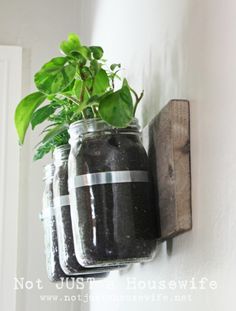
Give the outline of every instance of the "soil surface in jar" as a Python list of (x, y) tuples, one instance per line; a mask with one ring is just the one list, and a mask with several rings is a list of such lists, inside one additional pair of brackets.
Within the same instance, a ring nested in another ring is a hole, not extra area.
[[(123, 263), (133, 262), (137, 262), (150, 257), (156, 246), (157, 229), (156, 216), (153, 200), (151, 199), (150, 184), (143, 182), (133, 182), (131, 183), (124, 183), (96, 185), (89, 187), (87, 186), (75, 189), (76, 193), (78, 216), (78, 228), (84, 228), (79, 232), (81, 244), (79, 248), (83, 250), (80, 260), (85, 266), (95, 266), (101, 264), (107, 265), (117, 262)], [(136, 135), (115, 133), (111, 135), (102, 135), (98, 133), (86, 137), (79, 148), (76, 163), (76, 175), (80, 175), (91, 173), (110, 171), (131, 170), (139, 170), (148, 171), (148, 161), (146, 153), (139, 139)]]
[[(71, 210), (70, 205), (66, 206), (56, 207), (56, 220), (57, 224), (58, 238), (60, 256), (60, 263), (63, 270), (66, 274), (71, 275), (85, 275), (89, 274), (88, 278), (89, 277), (94, 277), (100, 278), (102, 273), (114, 270), (121, 269), (125, 267), (125, 265), (116, 265), (108, 267), (86, 268), (79, 264), (76, 257), (75, 252), (73, 234), (72, 229), (71, 214)], [(54, 180), (54, 191), (55, 197), (61, 196), (68, 195), (68, 166), (66, 160), (62, 165), (57, 168), (56, 169)], [(92, 276), (91, 273), (95, 273)]]

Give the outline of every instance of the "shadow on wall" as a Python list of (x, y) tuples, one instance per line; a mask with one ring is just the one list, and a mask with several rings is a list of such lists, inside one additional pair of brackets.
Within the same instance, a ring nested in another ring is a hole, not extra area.
[[(193, 68), (195, 57), (203, 57), (204, 52), (202, 47), (205, 34), (202, 28), (204, 24), (204, 7), (194, 2), (190, 2), (183, 8), (182, 17), (177, 18), (173, 15), (174, 20), (173, 23), (166, 21), (166, 26), (160, 33), (156, 32), (157, 39), (153, 36), (153, 42), (146, 42), (147, 47), (149, 44), (149, 51), (145, 60), (145, 67), (143, 64), (142, 79), (142, 84), (145, 91), (144, 101), (144, 105), (140, 105), (138, 112), (138, 116), (144, 126), (160, 111), (163, 106), (167, 104), (169, 100), (185, 98), (192, 100), (191, 95), (193, 88), (199, 80), (199, 68)], [(197, 73), (193, 75), (191, 73), (193, 70)], [(169, 7), (163, 6), (164, 11)], [(163, 12), (164, 16), (167, 13)]]

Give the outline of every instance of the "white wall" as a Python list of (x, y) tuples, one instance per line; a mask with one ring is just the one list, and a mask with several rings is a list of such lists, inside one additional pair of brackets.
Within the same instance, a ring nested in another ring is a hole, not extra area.
[[(81, 24), (81, 13), (79, 0), (64, 0), (50, 1), (42, 0), (38, 1), (26, 0), (2, 0), (0, 12), (0, 45), (17, 45), (23, 47), (23, 82), (22, 93), (25, 95), (34, 90), (33, 75), (43, 64), (58, 53), (58, 46), (61, 40), (65, 38), (69, 32), (80, 32), (83, 28)], [(38, 134), (28, 133), (25, 146), (21, 149), (21, 178), (20, 182), (21, 186), (20, 193), (21, 198), (19, 216), (19, 230), (18, 237), (19, 241), (18, 254), (18, 276), (34, 282), (39, 278), (43, 281), (44, 289), (41, 293), (37, 289), (31, 290), (18, 291), (17, 300), (17, 310), (22, 311), (35, 310), (39, 311), (56, 310), (78, 310), (80, 303), (49, 303), (40, 301), (39, 294), (53, 294), (58, 293), (47, 279), (43, 249), (43, 235), (42, 226), (38, 219), (38, 215), (41, 210), (41, 200), (43, 188), (43, 174), (42, 170), (44, 165), (48, 159), (34, 163), (32, 162), (33, 152), (33, 148), (39, 140)], [(70, 295), (79, 294), (78, 290), (66, 292)], [(58, 294), (66, 294), (64, 290)], [(9, 223), (5, 225), (10, 226), (14, 224)], [(12, 288), (15, 285), (12, 279)], [(0, 309), (3, 307), (0, 301)]]
[[(164, 243), (159, 246), (156, 259), (151, 263), (133, 266), (128, 272), (120, 274), (114, 273), (105, 283), (103, 282), (91, 289), (90, 295), (94, 296), (95, 301), (90, 303), (91, 311), (108, 310), (151, 310), (182, 310), (234, 310), (236, 305), (235, 299), (236, 253), (235, 241), (236, 231), (236, 202), (235, 198), (236, 180), (236, 170), (234, 134), (236, 130), (236, 18), (236, 2), (232, 0), (176, 0), (98, 0), (86, 2), (96, 12), (93, 20), (92, 43), (102, 45), (105, 50), (106, 58), (115, 62), (121, 62), (127, 70), (127, 76), (137, 90), (146, 90), (143, 102), (143, 115), (139, 109), (139, 114), (143, 124), (150, 120), (170, 98), (188, 98), (191, 102), (191, 135), (193, 203), (193, 230), (173, 240), (173, 245)], [(150, 280), (158, 281), (165, 280), (200, 280), (204, 277), (211, 281), (216, 281), (218, 286), (214, 291), (206, 282), (208, 290), (199, 289), (179, 290), (170, 289), (158, 290), (127, 290), (127, 280), (130, 276), (146, 283)], [(146, 294), (148, 302), (122, 302), (126, 295), (133, 295), (138, 298)], [(191, 302), (174, 302), (175, 295), (183, 295), (186, 300), (191, 299)], [(151, 302), (152, 294), (159, 296), (159, 301)], [(105, 295), (106, 301), (97, 302), (102, 295)], [(121, 300), (113, 303), (112, 295), (116, 298)], [(88, 9), (88, 23), (90, 22)]]

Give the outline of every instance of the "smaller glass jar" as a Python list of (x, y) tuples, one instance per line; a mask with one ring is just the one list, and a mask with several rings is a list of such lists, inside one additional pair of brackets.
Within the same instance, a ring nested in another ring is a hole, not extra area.
[(84, 275), (73, 274), (69, 274), (64, 271), (61, 267), (59, 256), (58, 242), (58, 238), (54, 205), (53, 179), (55, 172), (55, 168), (54, 164), (49, 164), (44, 168), (45, 175), (44, 180), (45, 184), (43, 196), (43, 208), (40, 217), (43, 223), (44, 231), (45, 252), (46, 258), (46, 265), (47, 273), (49, 280), (53, 282), (57, 282), (62, 280), (64, 282), (72, 280), (72, 277), (78, 279), (82, 281), (89, 281), (106, 278), (110, 274), (106, 272), (100, 273), (92, 273)]
[(54, 212), (53, 199), (53, 179), (55, 168), (53, 164), (47, 164), (44, 169), (45, 176), (44, 177), (44, 183), (45, 183), (43, 195), (43, 206), (41, 215), (41, 219), (43, 223), (44, 231), (45, 254), (46, 258), (46, 266), (48, 278), (52, 281), (60, 281), (61, 278), (64, 278), (68, 276), (62, 271), (59, 261), (58, 244), (57, 236), (56, 221)]
[(63, 271), (68, 275), (73, 276), (89, 274), (91, 277), (99, 274), (107, 272), (112, 270), (124, 268), (126, 266), (117, 266), (106, 268), (103, 267), (99, 268), (86, 268), (80, 265), (76, 258), (75, 253), (71, 219), (71, 210), (69, 198), (68, 185), (68, 158), (70, 150), (70, 145), (66, 144), (55, 148), (53, 155), (55, 170), (53, 181), (54, 205), (56, 220), (58, 238), (59, 256), (59, 260)]
[(54, 181), (53, 180), (54, 196), (54, 204), (58, 236), (59, 256), (60, 263), (62, 268), (65, 273), (71, 275), (78, 274), (78, 263), (75, 257), (74, 252), (74, 246), (71, 225), (70, 206), (68, 194), (68, 188), (67, 184), (68, 176), (68, 157), (70, 149), (70, 145), (62, 145), (54, 150), (53, 156), (55, 168)]
[(72, 224), (74, 236), (76, 257), (80, 264), (86, 267), (102, 267), (118, 264), (125, 264), (145, 261), (153, 259), (155, 251), (157, 234), (156, 215), (154, 204), (151, 200), (151, 185), (149, 177), (148, 158), (140, 138), (141, 134), (138, 122), (135, 118), (128, 127), (123, 129), (117, 129), (113, 128), (100, 119), (87, 119), (72, 123), (69, 129), (71, 150), (69, 158), (69, 187), (72, 216)]

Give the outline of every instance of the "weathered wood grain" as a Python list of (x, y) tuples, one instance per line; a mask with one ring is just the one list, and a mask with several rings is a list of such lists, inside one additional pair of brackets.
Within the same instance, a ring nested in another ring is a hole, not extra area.
[(191, 200), (190, 143), (190, 111), (189, 102), (185, 100), (171, 100), (151, 122), (143, 131), (143, 141), (149, 156), (151, 170), (151, 174), (153, 179), (156, 206), (159, 225), (159, 239), (164, 240), (173, 237), (191, 229), (192, 225)]

